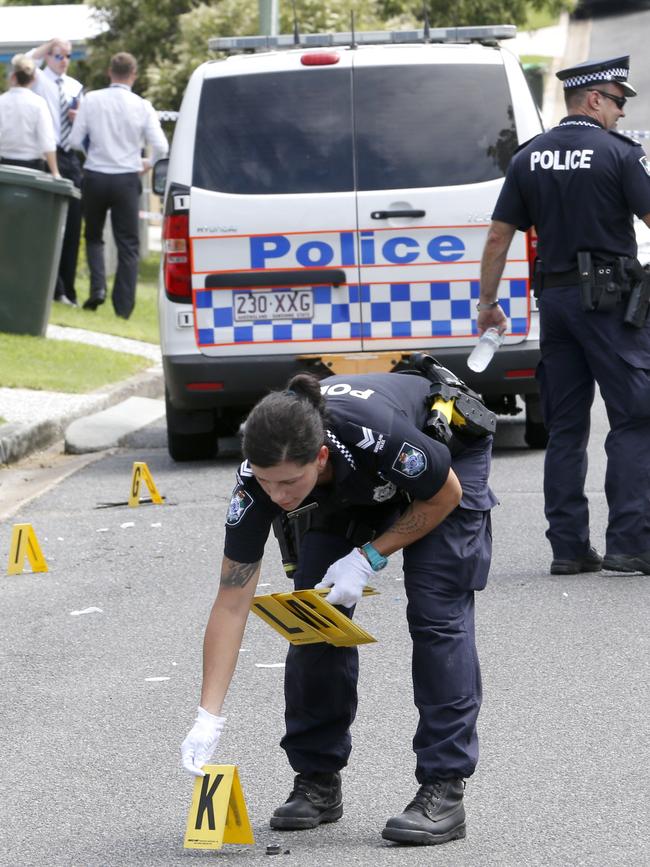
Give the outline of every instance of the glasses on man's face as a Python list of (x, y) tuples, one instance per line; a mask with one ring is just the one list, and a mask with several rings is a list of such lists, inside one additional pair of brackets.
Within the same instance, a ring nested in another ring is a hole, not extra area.
[(71, 54), (67, 54), (55, 53), (53, 56), (56, 61), (61, 61), (65, 59), (69, 59), (71, 58)]
[(626, 97), (617, 96), (601, 90), (595, 89), (590, 90), (599, 94), (614, 102), (621, 111), (623, 109), (627, 101)]

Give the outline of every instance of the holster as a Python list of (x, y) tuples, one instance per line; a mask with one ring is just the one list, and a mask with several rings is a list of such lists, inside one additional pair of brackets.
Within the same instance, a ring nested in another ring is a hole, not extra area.
[(629, 296), (624, 315), (624, 323), (633, 327), (643, 328), (650, 314), (650, 265), (642, 266), (637, 259), (626, 259), (625, 264), (625, 269), (629, 282)]
[(613, 311), (623, 298), (632, 292), (632, 276), (636, 268), (642, 268), (637, 260), (626, 257), (620, 257), (608, 262), (595, 261), (590, 251), (578, 251), (577, 259), (583, 310), (590, 312), (594, 311), (607, 313)]
[(373, 539), (376, 534), (375, 528), (369, 523), (340, 510), (336, 503), (310, 503), (291, 512), (279, 514), (272, 522), (273, 530), (279, 545), (284, 571), (291, 580), (296, 569), (303, 539), (306, 533), (311, 530), (322, 530), (348, 539), (355, 548)]
[(411, 367), (401, 373), (425, 376), (432, 385), (426, 400), (429, 414), (425, 422), (424, 433), (448, 446), (453, 456), (459, 453), (474, 439), (494, 433), (496, 429), (496, 415), (486, 408), (479, 395), (472, 390), (452, 372), (445, 368), (433, 357), (425, 354), (418, 354), (411, 357)]

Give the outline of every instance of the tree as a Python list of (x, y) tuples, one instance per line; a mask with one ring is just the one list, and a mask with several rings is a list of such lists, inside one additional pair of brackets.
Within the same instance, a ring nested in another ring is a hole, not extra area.
[(107, 30), (92, 40), (88, 47), (87, 59), (77, 65), (78, 76), (89, 90), (106, 86), (108, 82), (106, 73), (112, 55), (120, 51), (128, 51), (136, 57), (141, 75), (135, 89), (142, 92), (146, 81), (144, 73), (150, 65), (156, 64), (173, 50), (176, 43), (179, 17), (198, 4), (191, 0), (105, 0), (96, 0), (97, 16), (108, 25)]
[(146, 72), (147, 96), (157, 108), (177, 109), (192, 71), (201, 63), (215, 57), (208, 49), (208, 38), (214, 36), (249, 35), (257, 32), (258, 0), (222, 0), (212, 6), (204, 3), (178, 17), (178, 33), (171, 48), (164, 57), (149, 65)]
[(495, 24), (523, 24), (526, 20), (529, 8), (545, 9), (555, 14), (564, 9), (572, 9), (575, 0), (456, 0), (452, 4), (446, 0), (382, 0), (376, 0), (380, 16), (384, 21), (393, 18), (408, 18), (419, 21), (423, 21), (423, 10), (426, 6), (430, 25), (434, 27)]
[[(108, 30), (93, 40), (89, 47), (87, 60), (76, 65), (78, 77), (90, 88), (106, 86), (106, 73), (111, 55), (118, 51), (129, 51), (137, 58), (141, 72), (135, 88), (152, 100), (157, 109), (177, 110), (192, 70), (202, 62), (217, 56), (209, 52), (207, 42), (210, 37), (258, 33), (258, 0), (121, 0), (95, 0), (99, 15), (108, 25)], [(423, 26), (423, 0), (295, 0), (296, 16), (299, 32), (306, 33), (350, 30), (350, 8), (355, 10), (355, 30)], [(425, 0), (431, 26), (501, 23), (523, 24), (528, 9), (532, 6), (558, 11), (572, 4), (573, 0), (455, 0)], [(280, 0), (280, 32), (291, 33), (294, 25), (293, 4), (288, 0)]]

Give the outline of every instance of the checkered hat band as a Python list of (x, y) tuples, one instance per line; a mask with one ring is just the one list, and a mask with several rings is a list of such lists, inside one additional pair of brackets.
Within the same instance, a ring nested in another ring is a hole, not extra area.
[(615, 68), (608, 70), (591, 73), (568, 78), (564, 80), (564, 88), (575, 88), (598, 81), (606, 81), (627, 80), (628, 69), (624, 68)]

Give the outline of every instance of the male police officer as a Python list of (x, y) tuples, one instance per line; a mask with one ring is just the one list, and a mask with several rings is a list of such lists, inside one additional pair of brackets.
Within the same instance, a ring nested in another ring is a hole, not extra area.
[[(568, 114), (559, 125), (522, 146), (512, 159), (494, 213), (483, 255), (478, 324), (479, 333), (506, 320), (495, 298), (513, 232), (536, 226), (538, 237), (536, 275), (541, 327), (541, 360), (537, 370), (545, 424), (549, 431), (544, 484), (547, 535), (553, 549), (552, 575), (609, 570), (650, 574), (650, 358), (650, 328), (643, 315), (634, 327), (623, 322), (629, 312), (630, 270), (645, 276), (635, 259), (637, 250), (633, 224), (633, 213), (650, 226), (650, 169), (640, 144), (614, 130), (627, 99), (637, 93), (628, 82), (629, 56), (598, 62), (588, 62), (557, 73), (563, 83)], [(590, 546), (588, 503), (584, 490), (587, 463), (586, 448), (596, 381), (607, 406), (610, 430), (605, 444), (608, 458), (605, 488), (609, 509), (605, 560)]]

